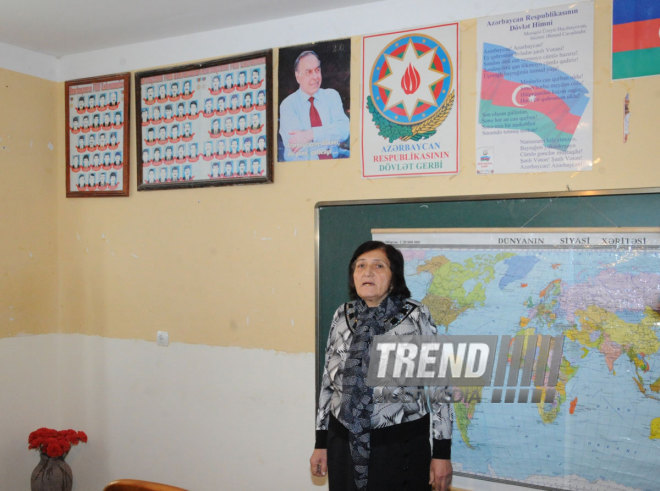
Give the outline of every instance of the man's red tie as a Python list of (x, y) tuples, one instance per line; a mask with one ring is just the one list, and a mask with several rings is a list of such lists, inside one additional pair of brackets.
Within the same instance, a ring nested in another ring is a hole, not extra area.
[(322, 124), (320, 116), (317, 110), (314, 105), (314, 97), (310, 97), (308, 100), (310, 101), (310, 121), (311, 127), (317, 127), (322, 126)]

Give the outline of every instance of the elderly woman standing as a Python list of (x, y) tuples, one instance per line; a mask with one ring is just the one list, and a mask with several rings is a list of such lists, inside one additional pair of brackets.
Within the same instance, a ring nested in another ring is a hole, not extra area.
[[(429, 311), (425, 306), (411, 299), (404, 277), (404, 262), (402, 254), (393, 246), (377, 241), (367, 241), (357, 248), (349, 264), (349, 287), (352, 301), (340, 306), (334, 314), (328, 338), (316, 426), (316, 445), (310, 461), (312, 474), (319, 477), (329, 473), (329, 491), (404, 491), (428, 490), (431, 485), (434, 490), (448, 490), (452, 472), (450, 460), (452, 422), (453, 416), (449, 403), (429, 402), (416, 387), (403, 387), (396, 389), (403, 396), (394, 401), (373, 397), (383, 389), (366, 386), (371, 341), (375, 335), (436, 334)], [(431, 450), (430, 437), (431, 432), (433, 445)]]

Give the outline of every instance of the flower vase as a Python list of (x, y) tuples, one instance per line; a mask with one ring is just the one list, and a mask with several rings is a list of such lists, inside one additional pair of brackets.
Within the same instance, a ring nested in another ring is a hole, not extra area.
[(31, 491), (72, 491), (72, 471), (70, 467), (64, 460), (65, 456), (52, 458), (44, 453), (40, 453), (40, 461), (33, 471), (31, 477)]

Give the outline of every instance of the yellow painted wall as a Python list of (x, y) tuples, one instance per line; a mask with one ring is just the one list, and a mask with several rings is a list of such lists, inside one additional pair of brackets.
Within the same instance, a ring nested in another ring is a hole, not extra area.
[[(56, 237), (59, 276), (58, 325), (36, 324), (25, 329), (31, 332), (56, 331), (155, 340), (156, 330), (168, 330), (172, 342), (265, 348), (290, 352), (314, 351), (315, 293), (314, 236), (314, 205), (320, 201), (542, 192), (660, 187), (660, 140), (657, 135), (660, 94), (657, 77), (612, 83), (610, 79), (610, 1), (595, 2), (594, 169), (587, 172), (476, 176), (474, 160), (476, 105), (476, 20), (461, 21), (460, 79), (460, 174), (455, 176), (366, 180), (360, 178), (359, 114), (361, 62), (361, 39), (352, 40), (352, 158), (328, 162), (275, 164), (274, 184), (142, 192), (136, 192), (134, 129), (132, 139), (130, 198), (65, 199), (65, 173), (63, 152), (57, 151), (48, 168), (56, 174), (54, 201), (38, 208), (56, 216), (57, 227), (32, 228), (39, 244)], [(627, 91), (631, 96), (631, 136), (627, 145), (622, 143), (623, 98)], [(57, 122), (64, 121), (62, 84), (47, 84), (57, 107)], [(20, 258), (19, 243), (6, 250), (8, 257)], [(63, 146), (63, 126), (57, 123), (57, 149)], [(36, 276), (25, 281), (46, 289)], [(17, 170), (11, 180), (22, 180)], [(14, 335), (14, 331), (2, 331), (2, 335)]]
[(58, 160), (56, 156), (62, 149), (56, 120), (61, 119), (57, 106), (58, 84), (0, 68), (0, 199), (1, 205), (0, 236), (0, 337), (14, 336), (24, 333), (57, 332), (56, 302), (57, 298), (57, 193), (59, 178), (55, 165)]

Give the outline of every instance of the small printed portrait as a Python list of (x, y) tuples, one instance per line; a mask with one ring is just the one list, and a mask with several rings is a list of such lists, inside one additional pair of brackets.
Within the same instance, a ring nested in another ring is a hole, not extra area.
[(122, 113), (118, 111), (114, 113), (114, 123), (113, 123), (116, 128), (121, 127), (123, 123), (122, 114)]
[(74, 132), (80, 129), (80, 121), (78, 116), (75, 116), (74, 118), (73, 116), (71, 128)]
[(183, 128), (183, 137), (186, 138), (192, 138), (193, 135), (192, 130), (192, 126), (190, 122), (185, 122)]
[(187, 115), (184, 102), (181, 102), (177, 104), (175, 117), (180, 121), (184, 119)]
[(265, 91), (261, 90), (257, 93), (257, 100), (256, 104), (258, 109), (261, 109), (259, 110), (265, 109), (266, 101), (266, 95)]
[(220, 176), (220, 167), (218, 162), (214, 162), (211, 167), (211, 172), (209, 176), (211, 178), (219, 178)]
[(187, 95), (191, 95), (192, 93), (191, 83), (190, 80), (186, 80), (185, 82), (184, 80), (183, 90), (183, 94), (187, 96)]
[(167, 167), (163, 166), (159, 168), (158, 181), (160, 183), (164, 183), (168, 182)]
[(113, 108), (113, 109), (119, 104), (117, 92), (113, 92), (115, 91), (109, 93), (109, 107)]
[(85, 174), (81, 174), (78, 176), (77, 187), (80, 190), (84, 190), (82, 189), (86, 188), (86, 176)]
[(265, 152), (266, 150), (266, 140), (265, 136), (259, 136), (257, 140), (257, 145), (256, 150), (260, 152)]
[(167, 88), (166, 84), (160, 84), (158, 88), (158, 100), (161, 102), (165, 101), (168, 97)]
[(96, 129), (100, 128), (100, 115), (98, 114), (94, 114), (92, 121), (92, 126), (95, 130)]
[(96, 139), (94, 134), (91, 134), (88, 138), (88, 147), (86, 147), (90, 150), (94, 150), (97, 148)]
[(156, 147), (158, 148), (155, 148), (153, 154), (154, 154), (153, 158), (153, 162), (156, 164), (160, 164), (162, 161), (161, 151), (160, 147)]
[(218, 136), (220, 135), (222, 131), (221, 124), (221, 120), (217, 118), (213, 119), (211, 125), (211, 130), (210, 128), (209, 133), (212, 137), (214, 136)]
[(151, 163), (151, 159), (150, 150), (148, 149), (143, 149), (142, 152), (142, 163), (144, 164)]
[(89, 154), (84, 154), (82, 158), (82, 166), (83, 170), (88, 170), (90, 165), (90, 158)]
[(184, 180), (189, 181), (193, 179), (194, 177), (192, 173), (192, 169), (190, 165), (186, 165), (184, 168), (184, 174), (183, 176)]
[(172, 182), (176, 182), (180, 180), (180, 170), (179, 166), (173, 166), (171, 169), (171, 180)]
[(238, 119), (237, 133), (240, 134), (245, 134), (247, 131), (247, 120), (245, 115), (241, 115)]
[(217, 94), (221, 89), (221, 79), (219, 74), (212, 78), (210, 91), (214, 94)]
[(109, 152), (105, 152), (103, 156), (103, 168), (108, 169), (112, 166), (111, 155)]
[(122, 156), (122, 152), (115, 152), (114, 157), (114, 161), (113, 163), (114, 167), (118, 167), (119, 168), (122, 166), (123, 162)]
[(242, 146), (242, 151), (244, 155), (252, 153), (253, 150), (252, 145), (252, 138), (250, 137), (246, 137), (243, 139)]
[(149, 184), (155, 184), (156, 182), (156, 173), (154, 169), (150, 168), (145, 178), (145, 182)]
[(101, 188), (105, 188), (106, 186), (106, 173), (104, 172), (100, 172), (97, 177), (98, 177), (98, 187)]
[(223, 177), (232, 177), (233, 175), (233, 163), (232, 161), (228, 161), (224, 163)]
[(78, 150), (82, 150), (86, 149), (86, 142), (85, 137), (81, 135), (78, 138), (77, 146)]
[(235, 113), (239, 111), (241, 107), (239, 100), (238, 94), (233, 94), (230, 99), (230, 106), (229, 108), (230, 112)]
[(217, 141), (217, 147), (216, 156), (219, 158), (224, 158), (224, 157), (226, 153), (225, 141), (221, 139)]
[(179, 83), (177, 82), (173, 82), (170, 87), (170, 98), (171, 100), (175, 100), (179, 98), (180, 94), (179, 89)]
[(147, 131), (146, 141), (149, 142), (154, 142), (155, 140), (155, 131), (153, 127), (149, 127)]
[(170, 142), (175, 143), (177, 143), (181, 138), (180, 130), (180, 126), (177, 124), (171, 126), (170, 131)]
[(234, 134), (235, 129), (234, 125), (234, 121), (233, 117), (229, 116), (224, 119), (224, 130), (223, 134), (226, 136), (230, 136)]
[(80, 96), (78, 99), (78, 104), (77, 102), (76, 108), (79, 112), (83, 111), (86, 107), (86, 104), (84, 96)]
[(76, 154), (72, 156), (71, 167), (74, 169), (78, 169), (80, 166), (80, 156), (77, 154)]
[(248, 172), (247, 168), (247, 164), (246, 160), (240, 160), (238, 164), (237, 175), (242, 177), (247, 176)]
[(146, 92), (146, 96), (145, 101), (148, 102), (152, 102), (155, 100), (155, 96), (154, 87), (152, 86), (148, 86)]
[(96, 187), (96, 177), (94, 172), (90, 172), (88, 176), (88, 186), (89, 188), (93, 188)]
[(165, 149), (165, 156), (164, 158), (165, 162), (171, 162), (174, 158), (174, 154), (173, 147), (170, 145), (168, 145)]
[(228, 73), (225, 77), (224, 89), (227, 91), (233, 90), (234, 84), (233, 77), (232, 73)]
[(230, 142), (230, 149), (229, 153), (232, 158), (234, 158), (238, 156), (240, 151), (239, 140), (238, 138), (233, 138)]
[(173, 105), (171, 104), (166, 104), (164, 110), (164, 122), (169, 123), (173, 121), (174, 116), (173, 109)]
[(94, 153), (92, 157), (92, 169), (97, 170), (98, 170), (101, 168), (101, 164), (100, 157), (98, 153)]
[(213, 115), (214, 114), (213, 103), (213, 99), (211, 98), (206, 98), (204, 102), (204, 107), (203, 111), (205, 117), (209, 117)]
[(99, 97), (98, 108), (101, 109), (105, 109), (106, 107), (106, 97), (105, 93), (101, 93)]
[(159, 106), (155, 106), (152, 111), (153, 116), (152, 117), (152, 122), (155, 123), (160, 123), (162, 120), (160, 107)]
[(94, 94), (91, 94), (88, 99), (87, 109), (89, 110), (92, 109), (96, 109), (96, 99)]
[(279, 104), (278, 161), (304, 161), (326, 159), (348, 158), (350, 154), (350, 120), (346, 110), (350, 108), (350, 39), (345, 39), (279, 49), (278, 93), (280, 98)]
[(252, 109), (252, 95), (250, 92), (246, 92), (244, 96), (243, 101), (243, 108), (244, 110), (248, 110)]
[(100, 133), (98, 141), (98, 145), (99, 149), (103, 150), (104, 149), (107, 147), (107, 138), (105, 133)]
[(111, 132), (110, 135), (109, 145), (114, 148), (115, 147), (118, 145), (117, 133), (115, 132)]
[(242, 88), (246, 87), (247, 81), (247, 76), (245, 71), (244, 70), (239, 72), (238, 76), (238, 80), (237, 87)]
[(116, 187), (118, 183), (117, 182), (117, 173), (115, 172), (111, 172), (109, 178), (109, 186), (112, 187)]
[(251, 75), (251, 79), (250, 84), (251, 88), (258, 88), (261, 84), (260, 68), (256, 68), (252, 70)]
[(181, 144), (177, 146), (176, 160), (180, 163), (186, 160), (187, 158), (186, 151), (185, 153), (186, 148), (185, 144)]
[(197, 102), (193, 100), (189, 104), (189, 118), (194, 119), (197, 117), (198, 113), (198, 107)]
[(105, 128), (109, 128), (112, 124), (110, 113), (106, 112), (103, 117), (103, 127)]
[(252, 161), (251, 166), (251, 174), (254, 175), (262, 175), (261, 162), (262, 161), (258, 158), (254, 158)]
[(254, 112), (250, 117), (250, 129), (254, 131), (252, 132), (258, 131), (260, 130), (262, 126), (261, 121), (261, 117), (260, 113), (258, 113)]
[(217, 98), (216, 105), (216, 110), (218, 114), (223, 114), (226, 110), (226, 101), (224, 96), (220, 96)]
[(158, 130), (158, 141), (161, 145), (162, 144), (166, 143), (168, 140), (167, 131), (167, 127), (165, 126), (160, 126)]
[(83, 129), (88, 129), (90, 126), (89, 116), (85, 115), (82, 120), (82, 125)]

